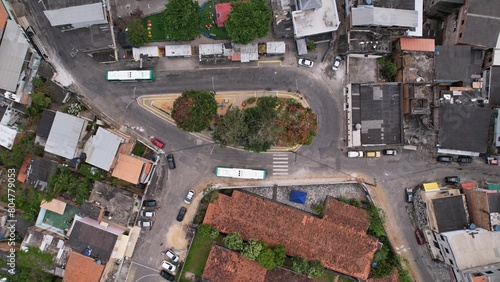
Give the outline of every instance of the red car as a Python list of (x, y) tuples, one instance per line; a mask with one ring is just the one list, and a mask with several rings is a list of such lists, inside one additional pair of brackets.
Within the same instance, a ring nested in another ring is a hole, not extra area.
[(155, 137), (154, 136), (151, 140), (152, 143), (156, 146), (160, 148), (163, 148), (165, 144), (161, 141)]
[(419, 229), (418, 228), (415, 232), (416, 239), (418, 244), (421, 245), (425, 244), (425, 239), (423, 231)]

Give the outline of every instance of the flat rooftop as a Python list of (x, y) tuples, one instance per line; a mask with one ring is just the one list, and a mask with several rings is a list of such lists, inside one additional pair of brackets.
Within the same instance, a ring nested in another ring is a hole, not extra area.
[(292, 12), (292, 18), (294, 29), (294, 34), (296, 38), (336, 31), (339, 27), (340, 23), (335, 0), (324, 0), (320, 8), (308, 10), (300, 10)]
[(465, 203), (463, 195), (455, 195), (457, 196), (444, 197), (440, 198), (432, 199), (437, 226), (440, 233), (456, 230), (460, 230), (467, 227), (468, 223), (467, 217), (465, 209)]

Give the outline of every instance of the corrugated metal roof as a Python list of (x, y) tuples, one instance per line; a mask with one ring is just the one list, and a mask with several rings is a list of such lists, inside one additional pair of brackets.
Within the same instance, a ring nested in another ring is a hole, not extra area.
[(80, 136), (84, 128), (85, 122), (83, 119), (67, 114), (61, 112), (57, 112), (45, 146), (45, 151), (69, 159), (74, 159)]
[(8, 91), (15, 92), (16, 90), (20, 75), (29, 45), (26, 39), (23, 35), (20, 27), (12, 20), (8, 20), (6, 26), (0, 46), (0, 88)]
[(435, 48), (435, 40), (433, 39), (421, 38), (400, 38), (400, 42), (401, 50), (412, 51), (421, 51), (434, 52)]
[(165, 48), (165, 56), (167, 57), (186, 56), (191, 56), (192, 54), (192, 49), (190, 45), (166, 45)]
[(266, 42), (266, 53), (269, 54), (284, 54), (286, 51), (286, 47), (285, 42), (281, 41), (279, 42)]
[(52, 26), (56, 26), (71, 25), (76, 28), (87, 26), (94, 24), (101, 24), (108, 23), (104, 15), (103, 4), (101, 3), (95, 3), (93, 4), (83, 5), (64, 8), (53, 10), (48, 10), (44, 11), (44, 13), (48, 19)]
[(13, 129), (3, 125), (0, 125), (0, 146), (2, 146), (10, 150), (12, 149), (14, 142), (15, 138), (17, 135), (17, 131)]
[(43, 208), (59, 214), (62, 215), (63, 215), (66, 207), (66, 203), (56, 199), (52, 199), (54, 200), (48, 201), (43, 200), (40, 205), (40, 208)]
[(100, 168), (104, 170), (109, 171), (115, 157), (117, 151), (122, 141), (122, 138), (100, 127), (99, 127), (96, 134), (90, 138), (87, 142), (85, 146), (84, 151), (87, 155), (86, 162), (96, 167)]
[(370, 7), (364, 7), (352, 8), (352, 26), (385, 26), (418, 27), (418, 12), (413, 10), (392, 9), (388, 8)]
[(160, 51), (158, 46), (142, 46), (144, 47), (136, 48), (135, 47), (132, 49), (133, 53), (133, 57), (135, 61), (139, 61), (140, 60), (140, 56), (141, 54), (146, 55), (149, 57), (160, 57)]

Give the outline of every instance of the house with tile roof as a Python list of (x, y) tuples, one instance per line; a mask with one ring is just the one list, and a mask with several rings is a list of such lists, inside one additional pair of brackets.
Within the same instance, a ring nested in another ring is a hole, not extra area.
[(238, 232), (245, 241), (254, 238), (266, 242), (269, 246), (284, 245), (289, 256), (301, 256), (310, 261), (319, 260), (328, 269), (363, 280), (367, 279), (370, 272), (372, 259), (377, 249), (378, 240), (366, 234), (370, 222), (366, 211), (330, 198), (326, 200), (325, 214), (322, 218), (300, 211), (291, 208), (269, 200), (239, 191), (233, 191), (232, 196), (220, 194), (217, 200), (209, 204), (203, 223), (208, 224), (224, 233)]
[(64, 275), (63, 282), (98, 282), (101, 276), (104, 269), (104, 265), (98, 263), (93, 259), (87, 256), (72, 252), (70, 254)]

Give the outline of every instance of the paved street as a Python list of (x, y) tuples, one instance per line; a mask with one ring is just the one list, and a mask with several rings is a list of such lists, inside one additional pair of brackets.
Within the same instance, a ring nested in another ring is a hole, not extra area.
[[(217, 183), (222, 181), (214, 177), (214, 168), (219, 165), (264, 168), (273, 172), (267, 181), (262, 184), (268, 186), (290, 182), (312, 184), (319, 179), (353, 180), (357, 177), (363, 177), (367, 183), (378, 183), (370, 191), (376, 202), (387, 214), (388, 229), (394, 247), (411, 261), (417, 281), (445, 281), (433, 271), (431, 260), (424, 246), (417, 246), (414, 237), (414, 227), (408, 215), (404, 201), (404, 188), (428, 181), (442, 181), (444, 176), (459, 175), (465, 180), (500, 182), (498, 167), (477, 163), (462, 168), (455, 164), (447, 166), (436, 163), (433, 155), (427, 151), (417, 152), (401, 152), (395, 157), (384, 157), (377, 159), (347, 159), (343, 145), (344, 131), (344, 116), (342, 108), (345, 62), (336, 74), (328, 70), (329, 65), (317, 63), (312, 70), (287, 65), (265, 64), (251, 67), (189, 70), (157, 70), (157, 81), (150, 83), (110, 83), (105, 80), (105, 71), (117, 67), (113, 65), (97, 65), (85, 53), (72, 54), (72, 49), (62, 33), (50, 26), (37, 1), (28, 1), (31, 15), (27, 15), (35, 30), (47, 47), (49, 59), (63, 81), (67, 81), (70, 89), (82, 96), (101, 117), (116, 126), (142, 127), (146, 130), (142, 133), (133, 131), (128, 132), (148, 143), (148, 136), (154, 135), (167, 143), (164, 152), (173, 152), (178, 168), (169, 172), (163, 159), (146, 197), (158, 199), (160, 206), (152, 230), (144, 231), (137, 245), (130, 271), (122, 274), (128, 276), (127, 281), (138, 281), (141, 276), (152, 275), (146, 281), (160, 281), (156, 274), (160, 268), (161, 254), (167, 247), (167, 240), (174, 241), (180, 246), (185, 243), (181, 223), (175, 222), (175, 215), (183, 204), (182, 199), (190, 188), (200, 193), (207, 183)], [(302, 147), (297, 153), (274, 153), (256, 154), (228, 148), (222, 148), (212, 142), (182, 131), (147, 111), (134, 102), (126, 109), (136, 86), (136, 95), (178, 93), (186, 89), (212, 89), (212, 80), (216, 91), (227, 91), (244, 90), (259, 91), (266, 89), (300, 92), (318, 116), (319, 132), (311, 145)], [(183, 224), (186, 224), (195, 207), (194, 201)], [(287, 165), (287, 174), (283, 174), (284, 167), (275, 167), (276, 164)], [(236, 185), (235, 180), (230, 180), (226, 185)]]

